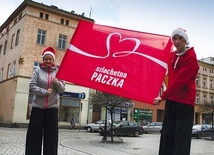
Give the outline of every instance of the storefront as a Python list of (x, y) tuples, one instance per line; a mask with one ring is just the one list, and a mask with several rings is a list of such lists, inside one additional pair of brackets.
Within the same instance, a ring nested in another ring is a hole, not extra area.
[[(135, 103), (130, 103), (124, 102), (126, 103), (122, 103), (119, 107), (115, 107), (113, 114), (113, 116), (112, 116), (114, 121), (122, 121), (120, 120), (126, 121), (130, 121), (132, 117), (132, 111), (134, 104)], [(107, 111), (107, 119), (111, 119), (110, 113), (111, 112)]]
[(202, 124), (212, 124), (213, 122), (213, 121), (214, 115), (213, 117), (214, 114), (208, 114), (202, 113)]
[(59, 121), (62, 122), (70, 122), (73, 117), (75, 118), (76, 123), (79, 123), (80, 121), (80, 112), (82, 108), (81, 98), (82, 99), (86, 98), (85, 97), (85, 93), (79, 93), (69, 92), (65, 92), (61, 94), (60, 95), (60, 103), (61, 101), (59, 112)]
[[(72, 117), (74, 117), (77, 124), (80, 120), (80, 112), (82, 108), (81, 98), (82, 99), (86, 98), (85, 97), (85, 93), (79, 93), (69, 92), (65, 92), (61, 94), (60, 95), (60, 100), (59, 117), (59, 122), (70, 122)], [(31, 94), (29, 95), (28, 106), (27, 119), (29, 119), (31, 108), (31, 103), (33, 98), (33, 94)]]
[(134, 121), (139, 124), (144, 125), (146, 125), (152, 122), (152, 114), (153, 116), (152, 110), (140, 109), (135, 108), (134, 111)]

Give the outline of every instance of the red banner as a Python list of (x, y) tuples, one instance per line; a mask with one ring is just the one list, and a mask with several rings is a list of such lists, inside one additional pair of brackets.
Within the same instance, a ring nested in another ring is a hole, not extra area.
[(129, 30), (107, 26), (100, 25), (84, 21), (80, 21), (74, 34), (71, 40), (70, 45), (65, 54), (58, 71), (57, 78), (76, 84), (95, 89), (105, 92), (151, 104), (153, 103), (153, 99), (158, 96), (167, 68), (167, 62), (169, 54), (172, 48), (172, 44), (169, 36), (166, 36), (142, 32)]

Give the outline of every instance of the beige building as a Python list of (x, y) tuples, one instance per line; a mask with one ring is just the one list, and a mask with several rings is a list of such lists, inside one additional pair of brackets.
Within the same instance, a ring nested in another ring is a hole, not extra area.
[[(17, 123), (20, 124), (28, 124), (29, 120), (30, 107), (33, 94), (29, 94), (29, 82), (33, 73), (34, 67), (38, 65), (41, 61), (41, 51), (48, 46), (54, 47), (56, 51), (56, 65), (59, 65), (70, 42), (70, 40), (78, 24), (79, 20), (86, 20), (94, 23), (94, 20), (84, 16), (84, 12), (81, 16), (71, 10), (65, 11), (54, 6), (49, 6), (29, 0), (25, 0), (9, 17), (0, 27), (0, 123), (11, 124)], [(88, 105), (89, 89), (81, 86), (74, 85), (70, 83), (66, 83), (66, 93), (62, 95), (60, 100), (61, 104), (59, 112), (59, 126), (69, 126), (71, 117), (76, 117), (77, 125), (86, 124), (87, 120), (91, 116), (88, 116)]]
[[(198, 59), (199, 69), (196, 81), (196, 86), (197, 91), (195, 103), (196, 103), (195, 109), (194, 124), (198, 124), (207, 123), (209, 124), (212, 123), (212, 116), (206, 113), (202, 112), (201, 111), (199, 105), (206, 103), (214, 103), (214, 59), (213, 57), (210, 57), (199, 60)], [(164, 102), (157, 106), (155, 106), (135, 101), (134, 114), (134, 118), (137, 122), (146, 121), (163, 121), (164, 113), (164, 108), (165, 104)], [(166, 89), (168, 82), (167, 77), (166, 75), (163, 85), (161, 89), (160, 94)], [(145, 117), (145, 113), (150, 113), (146, 116)], [(136, 115), (135, 113), (136, 110)]]
[(197, 89), (196, 101), (195, 112), (195, 123), (208, 123), (208, 124), (212, 122), (211, 116), (207, 114), (201, 112), (199, 106), (201, 104), (208, 103), (214, 103), (214, 59), (213, 57), (210, 57), (206, 58), (198, 60), (199, 65), (200, 67), (196, 81)]

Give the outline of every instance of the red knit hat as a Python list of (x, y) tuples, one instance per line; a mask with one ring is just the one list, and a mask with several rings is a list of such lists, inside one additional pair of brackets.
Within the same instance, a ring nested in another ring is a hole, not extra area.
[(42, 58), (46, 55), (48, 54), (52, 56), (55, 61), (55, 53), (56, 53), (54, 49), (51, 47), (47, 47), (42, 53), (42, 57), (41, 55)]

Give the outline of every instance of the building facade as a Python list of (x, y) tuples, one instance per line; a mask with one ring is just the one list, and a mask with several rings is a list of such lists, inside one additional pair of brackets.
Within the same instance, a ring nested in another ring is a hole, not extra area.
[[(49, 6), (29, 0), (25, 0), (9, 17), (0, 27), (0, 123), (9, 123), (28, 124), (32, 98), (33, 94), (29, 94), (29, 82), (35, 67), (41, 63), (41, 51), (48, 46), (52, 46), (56, 51), (56, 59), (55, 61), (56, 65), (60, 65), (65, 52), (70, 42), (70, 40), (78, 24), (79, 20), (85, 20), (90, 22), (94, 22), (94, 20), (77, 14), (73, 11), (70, 12), (60, 9), (53, 5)], [(71, 117), (76, 117), (77, 125), (85, 124), (88, 117), (88, 106), (89, 88), (75, 85), (71, 83), (66, 83), (66, 92), (62, 94), (60, 98), (59, 121), (60, 126), (66, 125), (69, 126)]]
[(197, 92), (196, 97), (195, 116), (195, 124), (197, 124), (208, 123), (208, 124), (212, 123), (212, 119), (211, 115), (201, 112), (200, 105), (203, 104), (207, 103), (208, 104), (214, 103), (214, 59), (213, 57), (210, 57), (206, 58), (198, 60), (199, 66), (200, 67), (198, 73), (197, 79), (196, 80)]

